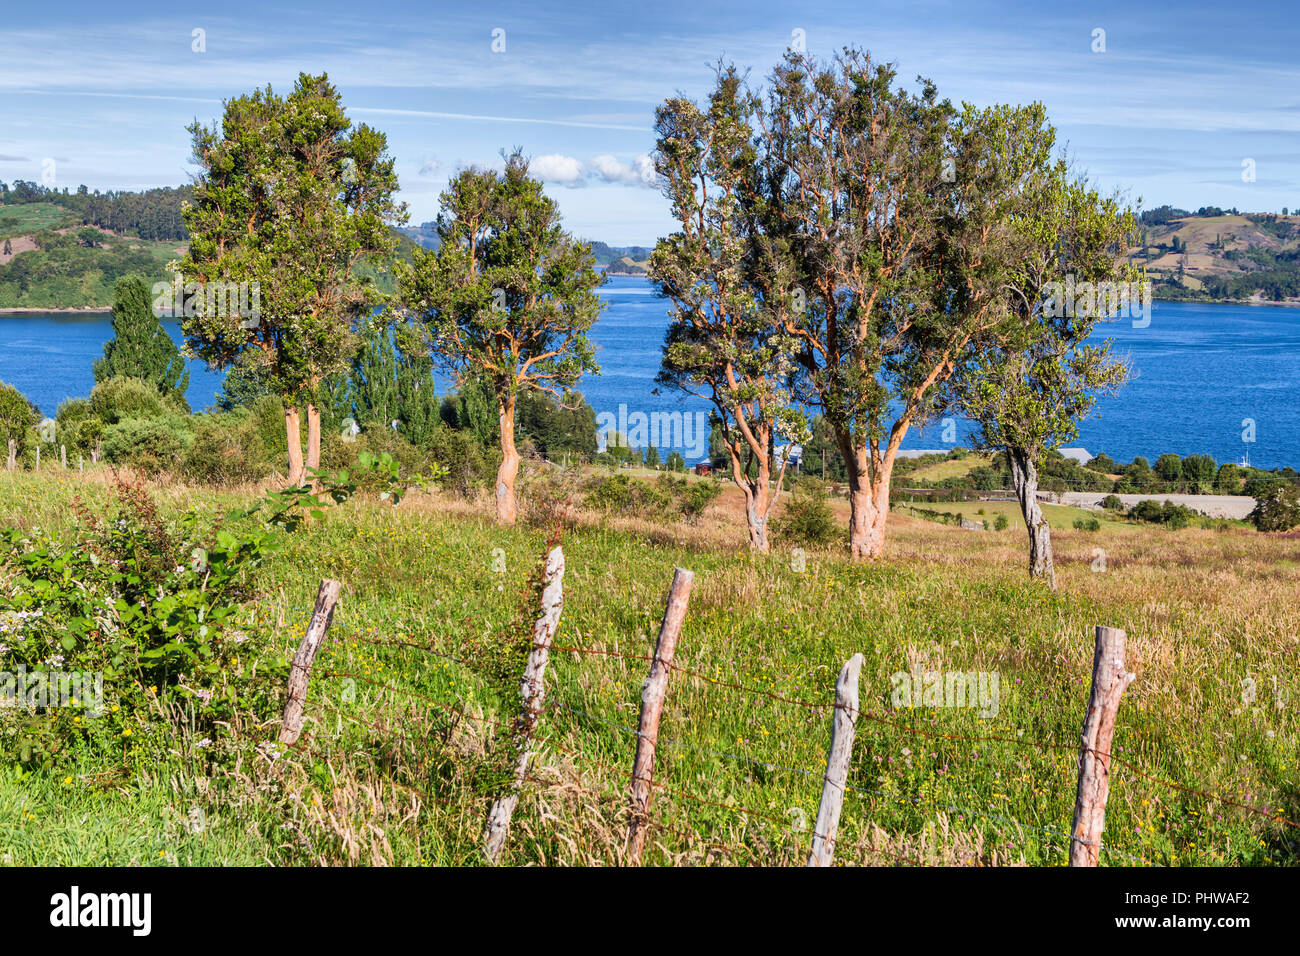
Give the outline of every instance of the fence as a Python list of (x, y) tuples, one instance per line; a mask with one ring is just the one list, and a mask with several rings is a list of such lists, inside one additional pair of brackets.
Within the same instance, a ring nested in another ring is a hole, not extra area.
[[(656, 816), (655, 795), (661, 794), (706, 807), (775, 823), (778, 828), (801, 837), (804, 827), (768, 810), (714, 799), (656, 779), (656, 764), (664, 750), (699, 751), (775, 772), (806, 777), (811, 790), (821, 778), (817, 816), (807, 838), (807, 865), (828, 866), (835, 862), (841, 816), (846, 798), (904, 800), (917, 808), (965, 814), (1043, 834), (1066, 847), (1070, 866), (1098, 866), (1104, 852), (1128, 864), (1145, 860), (1104, 844), (1103, 836), (1112, 769), (1118, 767), (1149, 784), (1191, 794), (1299, 831), (1300, 825), (1278, 813), (1150, 775), (1111, 751), (1121, 697), (1135, 677), (1125, 669), (1126, 637), (1121, 629), (1096, 627), (1091, 687), (1077, 746), (1007, 736), (951, 734), (909, 726), (890, 716), (859, 708), (858, 689), (862, 655), (852, 656), (838, 673), (830, 700), (805, 700), (719, 678), (681, 665), (674, 660), (687, 615), (694, 574), (681, 568), (675, 571), (653, 655), (553, 643), (563, 609), (564, 552), (558, 545), (547, 554), (540, 612), (533, 629), (527, 664), (520, 686), (520, 714), (513, 721), (472, 714), (463, 699), (451, 703), (353, 671), (316, 669), (316, 676), (349, 680), (414, 700), (504, 735), (516, 748), (511, 781), (495, 798), (483, 831), (483, 854), (488, 861), (498, 862), (508, 842), (512, 818), (528, 782), (546, 783), (530, 769), (533, 746), (545, 721), (565, 714), (613, 729), (632, 744), (631, 759), (623, 767), (548, 739), (545, 746), (574, 760), (626, 779), (626, 789), (619, 795), (626, 821), (623, 862), (640, 864), (649, 831), (660, 830), (704, 850), (732, 852), (736, 844), (716, 841)], [(1034, 824), (979, 809), (928, 800), (922, 794), (890, 794), (851, 779), (854, 744), (864, 722), (921, 738), (976, 744), (993, 743), (1068, 753), (1076, 757), (1074, 814), (1069, 829)], [(825, 767), (790, 767), (736, 752), (696, 746), (658, 733), (673, 675), (705, 686), (739, 691), (830, 719), (830, 740)], [(564, 700), (548, 698), (544, 679), (550, 654), (609, 657), (646, 668), (637, 727), (592, 714)], [(338, 581), (323, 580), (310, 623), (292, 664), (280, 738), (284, 745), (328, 758), (301, 735), (307, 711), (309, 682), (341, 589)], [(460, 656), (411, 641), (354, 638), (374, 647), (423, 653), (472, 671), (476, 665)], [(867, 857), (883, 857), (892, 862), (924, 866), (923, 860), (876, 845), (860, 844)], [(341, 710), (322, 700), (320, 708), (341, 715)], [(437, 798), (412, 787), (430, 802)]]

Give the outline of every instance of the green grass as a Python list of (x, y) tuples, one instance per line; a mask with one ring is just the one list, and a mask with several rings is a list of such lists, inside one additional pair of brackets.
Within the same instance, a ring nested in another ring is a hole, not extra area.
[[(674, 567), (689, 567), (697, 578), (676, 663), (700, 676), (674, 672), (664, 715), (647, 863), (798, 864), (806, 857), (808, 834), (798, 823), (815, 817), (828, 740), (835, 675), (848, 656), (863, 652), (862, 709), (836, 859), (843, 863), (1063, 864), (1073, 804), (1077, 737), (1088, 691), (1094, 624), (1124, 627), (1138, 678), (1121, 705), (1114, 752), (1149, 776), (1298, 818), (1295, 708), (1274, 708), (1271, 676), (1294, 699), (1300, 609), (1279, 597), (1300, 585), (1294, 546), (1249, 532), (1105, 525), (1100, 533), (1061, 530), (1053, 536), (1062, 588), (1056, 595), (1027, 580), (1017, 514), (1008, 533), (980, 535), (895, 515), (886, 559), (856, 566), (833, 550), (811, 553), (800, 573), (787, 552), (750, 558), (725, 501), (697, 528), (641, 522), (585, 523), (566, 534), (565, 607), (556, 644), (606, 652), (553, 654), (532, 777), (519, 804), (507, 857), (510, 863), (611, 863), (621, 861), (625, 798), (641, 689)], [(0, 853), (25, 862), (475, 863), (500, 739), (479, 717), (508, 722), (518, 706), (513, 691), (479, 675), (494, 635), (516, 631), (545, 535), (529, 528), (498, 529), (466, 505), (420, 497), (392, 507), (353, 501), (285, 541), (242, 625), (289, 656), (301, 637), (321, 577), (341, 577), (346, 592), (311, 684), (307, 743), (271, 765), (256, 749), (274, 737), (274, 723), (226, 729), (203, 751), (180, 726), (163, 765), (126, 765), (109, 756), (46, 773), (0, 775)], [(1296, 864), (1296, 830), (1120, 768), (1113, 771), (1103, 864)], [(1001, 707), (991, 720), (965, 708), (892, 709), (891, 674), (916, 670), (998, 672)], [(0, 476), (1, 523), (65, 525), (73, 493), (103, 498), (104, 485), (60, 476)], [(193, 502), (214, 513), (246, 507), (250, 496), (171, 487), (157, 492), (169, 511)], [(199, 840), (183, 826), (195, 806), (214, 823)], [(468, 661), (460, 662), (376, 642), (409, 641)], [(1109, 552), (1107, 573), (1094, 573), (1090, 555), (1099, 544)], [(1259, 700), (1243, 702), (1241, 679), (1257, 678)], [(505, 552), (505, 573), (492, 571), (496, 548)]]
[(60, 206), (50, 203), (40, 202), (27, 204), (0, 205), (0, 239), (30, 234), (45, 229), (55, 229), (78, 225), (82, 219), (77, 214)]

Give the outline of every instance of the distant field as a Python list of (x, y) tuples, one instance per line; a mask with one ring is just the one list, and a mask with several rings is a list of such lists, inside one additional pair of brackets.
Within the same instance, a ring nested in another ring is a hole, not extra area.
[[(801, 863), (826, 761), (833, 677), (850, 654), (864, 653), (861, 719), (836, 857), (841, 863), (1063, 864), (1075, 784), (1075, 749), (1089, 685), (1094, 624), (1126, 628), (1135, 682), (1120, 706), (1114, 753), (1131, 765), (1113, 768), (1103, 865), (1300, 864), (1300, 840), (1279, 818), (1300, 819), (1296, 766), (1300, 710), (1274, 705), (1274, 690), (1300, 700), (1300, 601), (1300, 558), (1295, 539), (1236, 528), (1216, 531), (1105, 523), (1092, 534), (1067, 527), (1077, 509), (1048, 507), (1061, 588), (1056, 595), (1026, 579), (1024, 531), (1012, 503), (939, 504), (939, 510), (1012, 511), (1007, 532), (976, 533), (899, 514), (891, 516), (885, 559), (851, 565), (837, 546), (797, 556), (786, 543), (765, 559), (744, 552), (739, 493), (730, 487), (697, 525), (585, 513), (563, 541), (568, 567), (558, 644), (586, 650), (553, 654), (533, 771), (520, 802), (507, 860), (513, 864), (618, 863), (641, 685), (674, 566), (697, 573), (678, 658), (665, 711), (647, 863)], [(483, 766), (502, 745), (488, 720), (508, 721), (518, 704), (479, 677), (476, 641), (510, 627), (545, 538), (542, 530), (497, 528), (486, 519), (488, 504), (419, 493), (397, 507), (359, 499), (334, 509), (283, 543), (237, 623), (243, 635), (288, 657), (300, 639), (321, 576), (342, 578), (345, 594), (309, 692), (308, 743), (270, 764), (265, 755), (276, 718), (193, 732), (181, 715), (156, 760), (127, 762), (133, 741), (41, 770), (0, 770), (0, 850), (18, 864), (145, 864), (476, 863), (489, 792)], [(75, 496), (102, 508), (104, 475), (0, 474), (0, 526), (67, 528)], [(998, 713), (983, 720), (972, 709), (892, 707), (892, 675), (913, 670), (997, 672), (1002, 683)], [(153, 489), (167, 517), (192, 504), (236, 529), (257, 488), (224, 492), (166, 484)], [(1261, 809), (1262, 816), (1205, 797), (1201, 791)], [(1258, 698), (1242, 696), (1247, 678), (1258, 683)], [(137, 739), (159, 723), (140, 721)]]
[(15, 205), (5, 204), (0, 206), (0, 239), (29, 234), (44, 229), (54, 229), (77, 224), (82, 220), (76, 213), (50, 203), (32, 203)]

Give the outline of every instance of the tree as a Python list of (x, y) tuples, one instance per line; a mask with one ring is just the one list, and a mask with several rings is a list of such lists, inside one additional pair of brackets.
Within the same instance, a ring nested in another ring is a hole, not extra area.
[(651, 444), (646, 448), (644, 460), (647, 467), (655, 469), (659, 468), (661, 462), (657, 446)]
[[(346, 371), (357, 344), (352, 321), (382, 299), (370, 280), (357, 277), (360, 263), (390, 254), (397, 244), (388, 225), (406, 220), (405, 206), (394, 203), (397, 179), (384, 134), (364, 125), (354, 126), (344, 112), (339, 93), (326, 77), (301, 74), (288, 97), (278, 96), (268, 87), (226, 102), (221, 128), (192, 124), (194, 157), (201, 170), (184, 217), (192, 242), (182, 266), (187, 272), (184, 330), (192, 353), (223, 369), (246, 353), (284, 403), (290, 485), (301, 484), (305, 470), (319, 467), (320, 427), (317, 391), (323, 380)], [(210, 283), (247, 283), (240, 301), (256, 301), (255, 314), (211, 306)], [(304, 466), (298, 405), (307, 405), (308, 447)]]
[(495, 399), (502, 456), (496, 483), (496, 516), (499, 524), (513, 524), (517, 516), (515, 486), (520, 460), (514, 434), (519, 393), (537, 389), (557, 396), (577, 382), (583, 372), (598, 370), (587, 333), (604, 306), (594, 290), (602, 283), (589, 247), (563, 230), (557, 205), (544, 194), (541, 182), (528, 175), (528, 162), (517, 150), (506, 157), (503, 172), (472, 167), (459, 173), (441, 197), (437, 251), (415, 250), (412, 264), (399, 264), (398, 278), (403, 306), (424, 323), (434, 358), (456, 375), (458, 383), (479, 374)]
[(92, 367), (96, 384), (115, 377), (137, 378), (153, 384), (161, 394), (183, 399), (189, 383), (189, 374), (182, 354), (153, 311), (150, 293), (140, 278), (132, 276), (121, 279), (116, 283), (112, 313), (113, 338), (103, 345), (103, 357), (95, 360)]
[(422, 342), (408, 324), (390, 328), (373, 319), (360, 330), (361, 345), (353, 359), (348, 375), (327, 382), (325, 389), (332, 393), (335, 419), (350, 417), (363, 427), (390, 429), (394, 427), (405, 440), (417, 446), (428, 446), (440, 419), (432, 363)]
[(1215, 480), (1217, 464), (1211, 455), (1193, 454), (1183, 459), (1181, 463), (1181, 474), (1189, 492), (1199, 494), (1208, 494)]
[(808, 301), (786, 328), (797, 340), (802, 400), (819, 408), (834, 434), (846, 468), (850, 503), (849, 546), (855, 560), (882, 554), (893, 466), (908, 430), (935, 417), (942, 393), (967, 355), (980, 351), (1006, 317), (997, 307), (999, 245), (991, 241), (1001, 201), (1040, 148), (1022, 110), (956, 112), (926, 80), (915, 94), (896, 86), (893, 68), (873, 63), (862, 51), (847, 50), (832, 64), (821, 66), (802, 53), (790, 53), (773, 74), (772, 87), (762, 110), (757, 203), (766, 230), (792, 250), (798, 264), (796, 282)]
[(1242, 471), (1236, 464), (1229, 462), (1220, 466), (1214, 480), (1214, 490), (1220, 494), (1236, 495), (1240, 493), (1242, 478)]
[(11, 439), (16, 443), (18, 458), (22, 456), (30, 439), (35, 439), (34, 430), (41, 420), (40, 410), (16, 388), (0, 381), (0, 444), (0, 453), (8, 456), (8, 443)]
[[(1182, 479), (1182, 461), (1177, 454), (1165, 453), (1158, 458), (1154, 466), (1154, 470), (1158, 479), (1170, 486), (1176, 485)], [(1172, 490), (1170, 487), (1165, 490)]]
[(781, 245), (760, 235), (748, 196), (755, 191), (751, 118), (756, 102), (742, 90), (739, 74), (731, 67), (718, 70), (717, 83), (706, 111), (685, 98), (668, 99), (657, 111), (655, 163), (681, 230), (660, 241), (650, 259), (649, 278), (672, 305), (657, 382), (711, 402), (716, 416), (714, 429), (734, 482), (743, 493), (750, 545), (758, 554), (770, 551), (767, 528), (770, 513), (781, 493), (788, 459), (774, 453), (777, 436), (799, 442), (807, 431), (802, 414), (794, 407), (786, 384), (792, 373), (795, 339), (784, 331), (795, 310), (793, 263)]
[(1300, 486), (1290, 482), (1276, 481), (1260, 494), (1254, 508), (1249, 517), (1259, 531), (1268, 532), (1284, 532), (1300, 524)]
[[(960, 372), (957, 389), (963, 411), (978, 424), (981, 447), (1005, 450), (1029, 539), (1029, 573), (1056, 588), (1049, 526), (1038, 501), (1039, 471), (1048, 455), (1077, 436), (1079, 422), (1090, 412), (1099, 394), (1114, 392), (1127, 378), (1127, 368), (1110, 354), (1109, 344), (1088, 344), (1096, 324), (1116, 303), (1088, 300), (1079, 292), (1071, 303), (1064, 293), (1064, 277), (1073, 277), (1073, 289), (1093, 288), (1126, 276), (1127, 269), (1117, 264), (1117, 251), (1127, 248), (1136, 226), (1131, 213), (1121, 211), (1115, 198), (1104, 198), (1081, 181), (1071, 181), (1064, 160), (1035, 168), (1017, 191), (998, 206), (1012, 255), (1002, 280), (1007, 311), (1014, 317), (997, 346), (978, 355)], [(1043, 128), (1048, 147), (1055, 138), (1049, 126)]]

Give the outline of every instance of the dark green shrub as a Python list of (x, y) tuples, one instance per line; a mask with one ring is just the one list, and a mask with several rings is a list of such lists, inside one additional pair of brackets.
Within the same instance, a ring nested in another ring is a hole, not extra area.
[(23, 456), (27, 448), (36, 437), (34, 429), (41, 419), (40, 412), (17, 388), (0, 382), (0, 455), (8, 456), (8, 441), (11, 439), (17, 442), (19, 456)]
[(1094, 517), (1076, 519), (1073, 523), (1074, 529), (1079, 530), (1092, 532), (1099, 531), (1101, 527), (1101, 521)]
[(150, 384), (138, 379), (121, 377), (109, 379), (96, 385), (92, 390), (89, 401), (93, 413), (107, 424), (111, 425), (129, 419), (146, 419), (157, 418), (167, 414), (187, 414), (189, 410), (164, 397)]
[(1101, 503), (1102, 508), (1109, 511), (1124, 511), (1124, 505), (1121, 499), (1115, 494), (1105, 496)]
[(444, 426), (436, 430), (430, 448), (430, 458), (446, 469), (446, 474), (440, 481), (441, 486), (469, 499), (495, 479), (496, 463), (471, 432)]
[(110, 463), (130, 466), (150, 475), (177, 468), (191, 436), (185, 429), (181, 421), (169, 418), (127, 419), (106, 428), (102, 447), (105, 459)]
[(192, 441), (181, 458), (180, 473), (187, 481), (218, 486), (234, 485), (254, 481), (267, 475), (271, 469), (271, 462), (266, 459), (254, 423), (246, 415), (222, 414), (197, 418)]
[(1009, 520), (1007, 516), (1004, 512), (999, 512), (994, 521), (994, 530), (999, 531), (1006, 530), (1009, 526)]
[(804, 478), (795, 485), (778, 518), (773, 523), (773, 530), (782, 541), (813, 546), (824, 546), (837, 537), (837, 529), (824, 484), (813, 478)]
[(1249, 517), (1259, 531), (1276, 532), (1287, 531), (1300, 524), (1300, 486), (1289, 482), (1277, 481), (1261, 493), (1257, 499), (1256, 505)]

